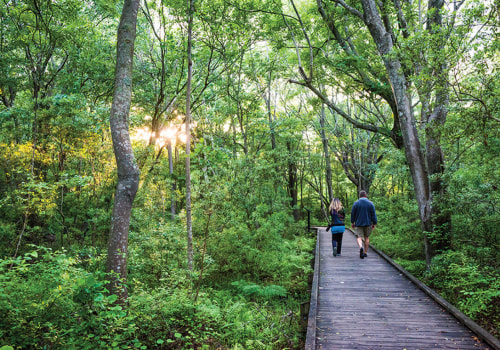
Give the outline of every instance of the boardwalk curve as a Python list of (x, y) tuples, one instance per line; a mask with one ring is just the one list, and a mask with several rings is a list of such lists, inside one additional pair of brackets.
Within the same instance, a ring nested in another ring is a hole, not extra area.
[[(315, 275), (310, 308), (306, 350), (321, 349), (395, 349), (403, 350), (442, 349), (497, 349), (498, 340), (487, 333), (478, 335), (465, 326), (443, 306), (439, 304), (408, 278), (401, 267), (397, 268), (386, 261), (389, 257), (378, 255), (371, 248), (366, 259), (360, 259), (355, 237), (348, 230), (344, 235), (342, 256), (332, 257), (331, 234), (319, 227), (315, 261)], [(487, 344), (479, 339), (489, 335), (493, 343)]]

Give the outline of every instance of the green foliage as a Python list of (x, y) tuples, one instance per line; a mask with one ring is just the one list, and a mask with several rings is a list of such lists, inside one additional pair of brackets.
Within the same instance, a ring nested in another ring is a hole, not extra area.
[(417, 204), (408, 198), (401, 196), (392, 196), (389, 198), (378, 197), (372, 200), (376, 203), (377, 215), (379, 223), (376, 231), (371, 240), (376, 247), (395, 259), (403, 259), (400, 261), (416, 261), (424, 259), (423, 235), (420, 228), (420, 223), (417, 212)]
[(253, 283), (249, 283), (243, 280), (230, 283), (237, 289), (237, 291), (246, 297), (249, 297), (259, 299), (270, 299), (276, 297), (286, 297), (287, 293), (286, 289), (280, 286), (275, 285), (261, 286), (257, 284)]
[[(500, 211), (498, 156), (500, 152), (499, 113), (498, 19), (483, 1), (466, 1), (458, 14), (461, 23), (447, 32), (421, 27), (425, 14), (408, 2), (401, 5), (410, 36), (394, 31), (398, 41), (391, 55), (400, 59), (409, 82), (408, 94), (428, 100), (431, 109), (442, 81), (450, 84), (447, 124), (439, 128), (446, 165), (442, 180), (448, 191), (434, 196), (432, 205), (451, 215), (452, 227), (442, 235), (449, 238), (451, 250), (436, 256), (429, 272), (425, 267), (423, 240), (410, 174), (404, 153), (386, 141), (399, 132), (390, 104), (392, 92), (382, 60), (363, 22), (332, 2), (322, 2), (330, 24), (320, 19), (316, 2), (296, 2), (314, 51), (313, 66), (309, 67), (307, 43), (290, 4), (264, 0), (233, 3), (220, 0), (197, 2), (194, 51), (193, 120), (191, 165), (194, 254), (194, 271), (187, 271), (185, 225), (185, 154), (180, 134), (174, 147), (171, 173), (162, 136), (154, 146), (133, 136), (133, 144), (141, 171), (141, 185), (134, 204), (128, 250), (128, 276), (129, 306), (115, 305), (116, 296), (107, 294), (104, 264), (116, 178), (112, 144), (107, 130), (113, 83), (116, 35), (121, 3), (116, 1), (37, 2), (20, 0), (0, 8), (0, 338), (4, 348), (101, 349), (113, 348), (164, 349), (213, 348), (277, 349), (301, 347), (296, 314), (301, 301), (307, 300), (307, 281), (314, 241), (305, 230), (305, 206), (312, 211), (312, 224), (324, 224), (325, 158), (317, 121), (322, 99), (304, 95), (303, 87), (288, 82), (297, 76), (296, 41), (305, 72), (313, 71), (311, 83), (364, 124), (374, 125), (381, 131), (375, 136), (356, 132), (335, 113), (328, 114), (325, 127), (331, 153), (334, 192), (349, 209), (358, 191), (347, 178), (344, 167), (361, 165), (352, 172), (374, 181), (369, 192), (376, 205), (380, 223), (371, 241), (418, 277), (422, 276), (466, 313), (494, 331), (499, 326), (499, 239)], [(139, 17), (134, 59), (133, 102), (130, 125), (133, 129), (176, 127), (183, 123), (186, 67), (185, 3), (148, 1)], [(345, 49), (336, 43), (328, 25), (335, 23), (348, 44)], [(387, 23), (398, 23), (398, 12), (388, 2), (385, 6)], [(424, 101), (413, 99), (414, 113), (422, 113), (422, 134), (425, 130)], [(447, 26), (455, 14), (444, 12), (443, 19)], [(173, 220), (169, 212), (172, 198), (176, 209)], [(11, 260), (20, 237), (18, 258)], [(362, 12), (360, 2), (348, 2)], [(444, 68), (447, 77), (435, 75)]]
[[(265, 302), (248, 301), (243, 295), (235, 295), (227, 290), (221, 290), (205, 289), (200, 293), (198, 302), (194, 303), (186, 291), (178, 288), (159, 287), (149, 291), (145, 289), (137, 289), (130, 301), (130, 313), (136, 315), (136, 321), (142, 325), (137, 331), (138, 339), (149, 348), (160, 344), (169, 349), (210, 348), (220, 347), (225, 348), (232, 348), (239, 345), (246, 344), (245, 348), (258, 349), (263, 347), (272, 348), (280, 348), (297, 345), (299, 340), (295, 329), (288, 324), (297, 319), (295, 313), (289, 309), (298, 310), (298, 303), (290, 299), (269, 300)], [(150, 337), (153, 331), (156, 337)]]
[[(441, 293), (444, 298), (456, 305), (467, 315), (475, 319), (481, 319), (488, 315), (494, 315), (498, 310), (498, 302), (500, 298), (499, 286), (500, 276), (496, 270), (483, 266), (475, 259), (467, 255), (463, 252), (449, 251), (435, 257), (432, 262), (432, 268), (425, 278), (430, 285)], [(489, 322), (498, 321), (498, 316)]]
[[(0, 338), (7, 343), (23, 348), (41, 349), (46, 347), (64, 349), (80, 349), (105, 348), (115, 343), (128, 346), (133, 344), (135, 325), (121, 306), (114, 304), (117, 299), (116, 295), (109, 295), (105, 287), (106, 280), (102, 274), (90, 274), (80, 267), (82, 261), (63, 252), (53, 252), (48, 249), (40, 248), (15, 259), (0, 260), (1, 277), (0, 300)], [(97, 258), (89, 264), (96, 264), (101, 258)]]

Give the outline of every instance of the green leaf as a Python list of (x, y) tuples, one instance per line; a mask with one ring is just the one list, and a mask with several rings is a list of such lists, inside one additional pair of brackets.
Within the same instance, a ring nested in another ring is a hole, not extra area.
[(107, 301), (111, 303), (114, 303), (118, 298), (118, 296), (114, 294), (111, 294), (113, 295), (109, 295), (107, 298)]
[(99, 293), (94, 299), (94, 301), (99, 302), (99, 301), (103, 301), (104, 299), (104, 295), (101, 293)]
[(160, 339), (159, 339), (155, 342), (158, 344), (163, 344), (164, 342), (164, 340)]

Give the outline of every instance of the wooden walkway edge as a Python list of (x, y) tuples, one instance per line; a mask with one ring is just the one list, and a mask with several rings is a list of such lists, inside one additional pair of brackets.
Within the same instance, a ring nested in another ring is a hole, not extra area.
[(500, 341), (490, 333), (476, 323), (443, 298), (437, 293), (419, 280), (381, 251), (372, 246), (372, 249), (380, 256), (393, 266), (401, 273), (410, 280), (429, 296), (454, 316), (461, 323), (467, 327), (477, 335), (481, 339), (496, 350), (500, 350)]
[(314, 265), (313, 280), (311, 290), (311, 296), (309, 310), (307, 332), (306, 337), (305, 350), (316, 350), (316, 326), (318, 298), (319, 285), (320, 259), (320, 241), (319, 236), (320, 228), (316, 228), (317, 232), (317, 239), (315, 251), (315, 260)]
[[(334, 270), (335, 278), (328, 274), (332, 274), (332, 264), (343, 264), (344, 268), (350, 264), (366, 264), (360, 266), (372, 266), (370, 264), (381, 258), (392, 266), (383, 269), (395, 269), (394, 274), (398, 276), (402, 275), (427, 296), (439, 305), (469, 330), (483, 341), (483, 346), (478, 342), (473, 345), (469, 341), (468, 345), (455, 343), (458, 349), (491, 349), (500, 350), (500, 341), (445, 300), (438, 294), (420, 281), (382, 252), (375, 248), (370, 247), (380, 258), (372, 254), (366, 261), (359, 259), (359, 253), (356, 261), (354, 255), (358, 249), (351, 231), (347, 228), (344, 237), (343, 257), (331, 258), (331, 244), (329, 240), (330, 234), (323, 228), (317, 228), (317, 240), (315, 252), (315, 260), (305, 348), (307, 350), (332, 348), (373, 349), (397, 348), (397, 338), (391, 338), (391, 334), (385, 334), (378, 328), (382, 326), (373, 321), (380, 315), (380, 323), (384, 323), (390, 319), (392, 323), (396, 322), (391, 315), (382, 315), (372, 309), (364, 310), (359, 310), (359, 314), (370, 313), (373, 330), (381, 339), (376, 341), (373, 334), (359, 334), (355, 336), (349, 336), (349, 344), (345, 339), (341, 340), (339, 334), (344, 334), (347, 330), (339, 326), (349, 322), (355, 327), (358, 319), (353, 319), (351, 314), (357, 312), (358, 310), (353, 311), (351, 306), (345, 306), (349, 310), (336, 311), (334, 316), (325, 316), (331, 307), (341, 300), (349, 305), (352, 301), (346, 299), (354, 293), (344, 288), (352, 281), (349, 274), (340, 276), (346, 280), (346, 284), (342, 285), (335, 284), (335, 279), (339, 278), (341, 272)], [(425, 343), (418, 348), (451, 348), (447, 337), (447, 344), (437, 344)], [(460, 334), (445, 328), (441, 333), (464, 339)], [(337, 300), (333, 302), (325, 299), (327, 294), (335, 294)], [(421, 298), (408, 296), (408, 300), (412, 298), (412, 303), (418, 302)], [(422, 340), (423, 329), (416, 336)], [(379, 273), (375, 270), (370, 270), (372, 274)], [(401, 300), (395, 300), (394, 304), (401, 303)], [(326, 268), (321, 269), (322, 261)], [(321, 327), (321, 331), (319, 337), (317, 332)], [(406, 337), (399, 340), (409, 341)], [(342, 293), (351, 293), (344, 297)], [(351, 259), (348, 261), (335, 259)], [(353, 300), (360, 299), (356, 295)], [(334, 348), (330, 344), (338, 344)], [(318, 318), (323, 321), (318, 324)], [(382, 292), (378, 288), (375, 292)], [(407, 327), (403, 323), (400, 327)], [(415, 339), (416, 345), (419, 339)], [(408, 319), (403, 321), (409, 323)], [(367, 290), (363, 289), (363, 293)]]

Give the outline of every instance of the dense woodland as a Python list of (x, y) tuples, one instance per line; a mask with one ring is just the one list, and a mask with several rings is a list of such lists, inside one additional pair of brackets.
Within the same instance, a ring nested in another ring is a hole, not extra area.
[(367, 190), (380, 220), (371, 242), (498, 338), (500, 329), (500, 168), (500, 4), (495, 1), (467, 0), (209, 0), (124, 0), (0, 0), (0, 348), (11, 349), (300, 349), (305, 339), (299, 313), (301, 303), (308, 301), (315, 235), (307, 229), (307, 215), (310, 211), (313, 225), (328, 225), (327, 206), (333, 197), (340, 197), (348, 213), (360, 189)]

